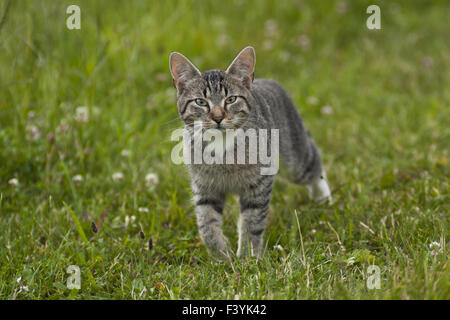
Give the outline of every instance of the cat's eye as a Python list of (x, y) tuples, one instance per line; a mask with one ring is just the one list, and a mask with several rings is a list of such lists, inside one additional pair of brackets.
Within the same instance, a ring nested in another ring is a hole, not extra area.
[(206, 102), (207, 101), (201, 98), (196, 98), (198, 99), (195, 99), (196, 104), (200, 106), (208, 106), (208, 103)]
[(228, 97), (225, 101), (226, 104), (230, 104), (235, 102), (237, 98), (236, 96), (232, 96)]

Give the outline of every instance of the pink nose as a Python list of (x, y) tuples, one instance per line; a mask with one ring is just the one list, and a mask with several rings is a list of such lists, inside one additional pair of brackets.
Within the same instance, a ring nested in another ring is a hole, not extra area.
[(223, 119), (224, 118), (222, 114), (215, 114), (217, 115), (213, 115), (212, 119), (219, 124), (220, 124), (220, 123)]

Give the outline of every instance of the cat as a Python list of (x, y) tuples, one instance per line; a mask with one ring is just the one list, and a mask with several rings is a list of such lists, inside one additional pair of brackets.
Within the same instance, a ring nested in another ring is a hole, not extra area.
[[(191, 139), (199, 131), (210, 129), (222, 130), (237, 129), (279, 129), (279, 147), (282, 158), (293, 182), (304, 185), (308, 188), (310, 197), (319, 202), (332, 202), (331, 192), (328, 186), (319, 151), (309, 133), (305, 128), (299, 113), (285, 90), (276, 81), (265, 79), (254, 79), (255, 51), (250, 45), (241, 51), (226, 70), (213, 70), (201, 72), (182, 54), (175, 52), (171, 53), (169, 63), (174, 86), (177, 90), (177, 108), (185, 129), (192, 133)], [(261, 164), (218, 164), (192, 163), (187, 165), (191, 178), (191, 186), (196, 209), (197, 224), (200, 236), (213, 255), (219, 258), (230, 258), (234, 256), (229, 243), (222, 230), (222, 216), (226, 194), (238, 195), (241, 209), (238, 225), (239, 238), (237, 256), (242, 257), (249, 253), (257, 258), (261, 258), (263, 254), (263, 233), (266, 227), (268, 211), (274, 179), (274, 174), (261, 174)], [(188, 150), (192, 150), (192, 140), (186, 139), (183, 143), (189, 142)]]

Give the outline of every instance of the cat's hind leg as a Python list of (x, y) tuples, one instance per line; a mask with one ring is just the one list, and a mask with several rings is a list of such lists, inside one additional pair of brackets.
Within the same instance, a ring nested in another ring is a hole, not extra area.
[(295, 183), (303, 185), (309, 190), (309, 198), (319, 203), (323, 203), (327, 202), (331, 204), (332, 200), (331, 192), (327, 181), (325, 172), (323, 168), (320, 152), (309, 134), (306, 138), (304, 145), (297, 148), (290, 149), (286, 148), (285, 153), (285, 157), (288, 161), (286, 163), (291, 175), (291, 180)]
[(267, 222), (267, 218), (273, 184), (273, 176), (261, 176), (261, 177), (253, 190), (249, 190), (246, 194), (241, 195), (240, 199), (241, 211), (238, 224), (239, 240), (237, 255), (239, 257), (246, 256), (248, 252), (248, 245), (250, 243), (251, 255), (261, 259), (263, 252), (263, 235)]

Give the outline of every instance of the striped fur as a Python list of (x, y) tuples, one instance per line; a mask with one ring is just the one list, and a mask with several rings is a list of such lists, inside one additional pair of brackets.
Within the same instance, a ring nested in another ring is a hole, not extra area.
[[(178, 94), (178, 108), (180, 116), (187, 129), (194, 130), (195, 122), (200, 121), (203, 129), (213, 128), (272, 129), (279, 129), (281, 155), (293, 181), (307, 186), (312, 197), (319, 200), (332, 200), (322, 167), (320, 154), (314, 142), (304, 127), (303, 122), (294, 104), (282, 87), (272, 80), (262, 79), (253, 80), (253, 72), (255, 60), (253, 47), (246, 47), (237, 57), (226, 71), (216, 70), (201, 72), (181, 54), (173, 53), (170, 60), (171, 71)], [(196, 209), (197, 222), (201, 238), (214, 254), (220, 257), (231, 257), (232, 253), (229, 244), (222, 231), (222, 217), (226, 194), (230, 193), (238, 195), (240, 199), (241, 212), (238, 225), (239, 239), (237, 255), (242, 256), (249, 253), (260, 258), (263, 252), (263, 234), (266, 227), (274, 176), (261, 176), (259, 164), (210, 164), (188, 164), (192, 182), (192, 188)], [(237, 96), (236, 101), (228, 105), (224, 101), (231, 96)], [(207, 106), (201, 106), (196, 102), (199, 97), (207, 101)], [(220, 124), (213, 116), (221, 115)]]

